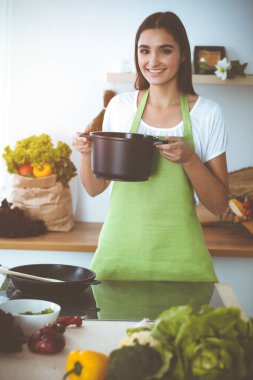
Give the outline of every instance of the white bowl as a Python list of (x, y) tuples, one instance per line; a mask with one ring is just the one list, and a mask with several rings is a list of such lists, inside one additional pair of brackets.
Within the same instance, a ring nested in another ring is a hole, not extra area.
[[(5, 302), (0, 304), (0, 308), (7, 313), (11, 314), (15, 317), (16, 323), (22, 330), (26, 336), (30, 335), (41, 328), (47, 324), (53, 324), (59, 316), (61, 309), (60, 305), (53, 302), (44, 300), (28, 299), (17, 299), (15, 300), (9, 300)], [(54, 311), (48, 314), (30, 315), (23, 315), (19, 314), (29, 311), (34, 312), (43, 312), (41, 311), (49, 308), (50, 308)]]

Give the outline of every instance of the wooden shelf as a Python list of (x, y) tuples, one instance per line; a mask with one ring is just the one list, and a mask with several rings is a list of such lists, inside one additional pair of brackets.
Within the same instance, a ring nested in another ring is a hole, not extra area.
[[(193, 77), (193, 84), (200, 85), (198, 84), (209, 85), (244, 85), (242, 86), (249, 85), (253, 85), (253, 75), (248, 75), (245, 77), (237, 77), (230, 79), (224, 80), (224, 81), (214, 75), (198, 75), (194, 74)], [(136, 74), (134, 73), (108, 73), (107, 76), (107, 80), (108, 82), (119, 83), (133, 83), (135, 82)]]
[[(86, 252), (94, 252), (96, 251), (99, 234), (103, 223), (76, 222), (73, 229), (69, 232), (50, 232), (36, 237), (24, 238), (0, 238), (0, 249), (24, 250), (61, 251)], [(206, 226), (202, 226), (207, 247), (212, 256), (229, 257), (253, 257), (253, 236), (241, 225), (230, 223), (214, 223)]]

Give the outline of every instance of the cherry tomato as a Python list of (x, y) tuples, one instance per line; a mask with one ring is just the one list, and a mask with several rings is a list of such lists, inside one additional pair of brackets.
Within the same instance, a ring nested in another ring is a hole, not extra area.
[(252, 217), (253, 215), (253, 209), (245, 209), (244, 214), (244, 215), (248, 217)]
[(33, 176), (33, 167), (29, 164), (22, 164), (24, 165), (20, 165), (18, 169), (18, 173), (22, 176), (30, 177)]
[(250, 209), (251, 208), (251, 204), (250, 200), (247, 200), (243, 202), (243, 207), (246, 209)]

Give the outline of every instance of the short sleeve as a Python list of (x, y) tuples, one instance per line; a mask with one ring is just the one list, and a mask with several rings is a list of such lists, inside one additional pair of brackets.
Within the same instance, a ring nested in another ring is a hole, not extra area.
[(103, 122), (102, 129), (104, 132), (111, 132), (112, 130), (112, 126), (114, 125), (113, 120), (113, 113), (114, 113), (113, 109), (115, 108), (116, 97), (112, 98), (107, 106), (106, 110), (105, 111)]
[(204, 162), (210, 161), (212, 159), (220, 155), (225, 152), (227, 148), (228, 139), (227, 130), (226, 132), (224, 117), (223, 112), (220, 106), (217, 104), (213, 108), (210, 117), (209, 133), (207, 146), (206, 153), (204, 158)]
[(111, 99), (105, 111), (102, 129), (106, 132), (129, 132), (134, 115), (135, 111), (134, 106), (135, 92), (130, 92), (126, 93), (122, 93), (117, 95)]

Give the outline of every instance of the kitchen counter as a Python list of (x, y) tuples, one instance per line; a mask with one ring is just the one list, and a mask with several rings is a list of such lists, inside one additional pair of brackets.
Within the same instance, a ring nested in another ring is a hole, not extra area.
[[(49, 300), (58, 303), (61, 307), (61, 315), (86, 315), (88, 319), (111, 320), (133, 320), (137, 321), (144, 318), (155, 319), (163, 310), (175, 305), (181, 305), (190, 303), (197, 308), (204, 304), (209, 304), (215, 307), (224, 306), (228, 299), (220, 291), (220, 284), (207, 283), (201, 282), (179, 282), (139, 281), (102, 281), (76, 293), (50, 296), (47, 292), (44, 296), (39, 294), (39, 298)], [(24, 293), (19, 290), (14, 288), (10, 280), (7, 277), (0, 290), (0, 297), (7, 299), (37, 298), (38, 296), (31, 292)], [(223, 284), (223, 293), (225, 288)]]
[[(71, 232), (49, 232), (43, 235), (37, 237), (23, 238), (0, 238), (0, 249), (31, 250), (71, 251), (76, 252), (95, 252), (97, 246), (98, 238), (102, 225), (101, 223), (76, 222)], [(230, 223), (214, 223), (203, 227), (205, 239), (209, 251), (212, 256), (229, 257), (253, 257), (253, 236), (241, 225)]]
[[(90, 349), (108, 354), (117, 347), (119, 342), (125, 335), (126, 329), (135, 326), (136, 321), (130, 320), (118, 320), (114, 321), (106, 320), (88, 320), (83, 322), (83, 326), (79, 328), (73, 327), (67, 328), (65, 334), (66, 345), (61, 353), (54, 355), (45, 355), (33, 354), (28, 350), (26, 345), (23, 346), (23, 351), (19, 353), (14, 353), (6, 355), (0, 354), (1, 379), (20, 380), (45, 380), (43, 379), (51, 380), (62, 379), (65, 369), (65, 363), (69, 351), (79, 349)], [(216, 296), (219, 296), (225, 306), (241, 306), (229, 285), (225, 284), (215, 284)], [(148, 316), (144, 314), (139, 320)], [(245, 317), (243, 310), (242, 311), (242, 316)], [(135, 306), (138, 308), (138, 304)]]

